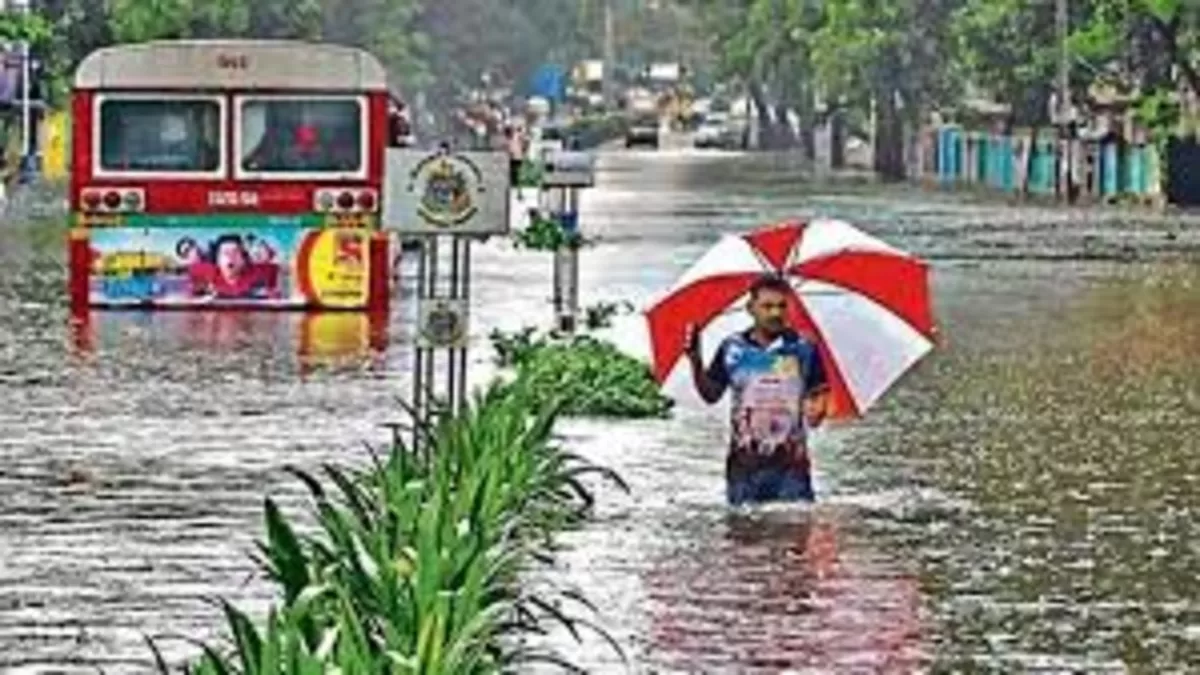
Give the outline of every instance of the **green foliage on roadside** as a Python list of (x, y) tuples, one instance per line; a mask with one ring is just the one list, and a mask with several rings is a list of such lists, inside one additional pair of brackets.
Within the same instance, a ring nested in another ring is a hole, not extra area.
[(518, 247), (540, 251), (556, 251), (562, 248), (571, 247), (579, 248), (587, 243), (579, 232), (569, 232), (564, 228), (559, 220), (535, 214), (532, 218), (529, 226), (514, 233), (513, 238)]
[[(560, 407), (523, 383), (493, 386), (462, 413), (419, 430), (427, 439), (427, 451), (415, 452), (397, 441), (384, 458), (372, 455), (369, 467), (355, 471), (326, 465), (319, 474), (294, 469), (290, 472), (307, 487), (317, 527), (310, 533), (267, 497), (264, 512), (265, 537), (258, 545), (261, 565), (278, 590), (278, 600), (261, 623), (226, 602), (222, 604), (231, 641), (225, 646), (209, 646), (185, 672), (199, 675), (248, 674), (273, 675), (413, 673), (436, 675), (508, 672), (542, 661), (572, 668), (565, 656), (523, 645), (520, 638), (559, 625), (579, 638), (581, 628), (593, 629), (620, 651), (608, 635), (569, 606), (595, 611), (581, 593), (570, 589), (533, 592), (518, 583), (518, 574), (536, 561), (550, 558), (554, 534), (583, 522), (595, 501), (586, 478), (592, 475), (626, 487), (615, 474), (561, 448), (552, 438)], [(169, 672), (167, 663), (158, 657), (159, 672)]]
[(536, 329), (528, 327), (516, 333), (492, 332), (491, 339), (498, 365), (512, 369), (516, 380), (544, 401), (553, 397), (561, 401), (563, 414), (577, 417), (644, 418), (666, 418), (674, 407), (674, 401), (662, 393), (647, 364), (619, 350), (614, 344), (591, 335), (559, 336), (539, 333)]

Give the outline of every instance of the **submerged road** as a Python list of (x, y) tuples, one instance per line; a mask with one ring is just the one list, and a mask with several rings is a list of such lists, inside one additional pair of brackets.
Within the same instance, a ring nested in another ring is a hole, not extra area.
[[(584, 197), (583, 228), (600, 240), (583, 254), (583, 300), (647, 302), (723, 232), (806, 214), (840, 216), (931, 260), (945, 345), (862, 422), (822, 431), (813, 439), (820, 506), (732, 516), (722, 504), (724, 410), (701, 407), (679, 377), (669, 385), (681, 404), (674, 420), (630, 423), (571, 422), (563, 430), (582, 452), (624, 474), (633, 495), (604, 494), (598, 521), (563, 538), (567, 547), (556, 569), (535, 574), (579, 585), (601, 606), (599, 620), (627, 647), (625, 666), (598, 639), (565, 648), (594, 672), (906, 672), (923, 669), (1166, 671), (1200, 662), (1200, 612), (1193, 583), (1200, 571), (1194, 495), (1200, 481), (1200, 273), (1200, 222), (1125, 212), (1003, 207), (903, 188), (809, 182), (787, 160), (675, 149), (604, 153), (599, 186)], [(262, 496), (269, 493), (296, 507), (300, 493), (281, 467), (363, 459), (362, 441), (384, 441), (380, 423), (399, 418), (393, 397), (407, 394), (409, 306), (392, 318), (385, 352), (367, 352), (366, 326), (353, 317), (97, 314), (84, 330), (67, 329), (59, 238), (11, 222), (0, 233), (0, 672), (145, 672), (144, 633), (209, 638), (220, 625), (214, 594), (262, 608), (270, 598), (247, 555), (259, 531)], [(494, 242), (477, 249), (473, 311), (475, 381), (489, 376), (487, 332), (549, 322), (550, 257)], [(635, 320), (625, 317), (609, 333), (632, 349), (641, 343)], [(167, 653), (190, 654), (191, 647), (175, 640)]]

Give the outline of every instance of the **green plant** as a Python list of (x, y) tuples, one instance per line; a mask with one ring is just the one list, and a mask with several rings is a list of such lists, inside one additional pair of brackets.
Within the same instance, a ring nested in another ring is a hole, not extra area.
[(535, 213), (529, 226), (517, 232), (515, 236), (515, 241), (518, 246), (532, 250), (547, 251), (554, 251), (569, 246), (582, 247), (586, 242), (578, 232), (568, 232), (557, 219), (544, 217)]
[[(550, 661), (571, 670), (571, 664), (556, 654), (523, 647), (516, 637), (542, 631), (556, 621), (577, 637), (581, 628), (595, 629), (619, 651), (605, 631), (559, 607), (565, 599), (590, 607), (580, 594), (567, 589), (547, 596), (532, 593), (518, 585), (517, 574), (533, 561), (549, 558), (553, 533), (581, 522), (589, 513), (594, 499), (583, 479), (594, 474), (626, 487), (616, 475), (560, 448), (551, 440), (560, 405), (535, 397), (525, 385), (494, 385), (463, 412), (418, 430), (430, 448), (421, 454), (397, 443), (384, 460), (372, 453), (370, 468), (354, 472), (326, 465), (320, 476), (293, 468), (291, 472), (306, 485), (313, 501), (318, 531), (304, 535), (269, 498), (265, 504), (266, 539), (259, 544), (261, 565), (280, 590), (281, 604), (270, 612), (262, 630), (232, 605), (224, 605), (232, 645), (223, 651), (209, 646), (188, 673), (215, 675), (227, 673), (274, 675), (408, 673), (450, 675), (497, 672), (535, 661)], [(160, 673), (168, 669), (156, 652)]]
[(599, 302), (584, 308), (585, 320), (585, 325), (588, 330), (595, 330), (610, 327), (614, 316), (624, 313), (630, 313), (634, 311), (633, 305), (626, 300), (620, 303)]
[(529, 352), (541, 342), (537, 338), (537, 329), (532, 327), (526, 327), (516, 333), (508, 333), (494, 329), (489, 337), (496, 355), (495, 362), (502, 367), (511, 367), (526, 360)]
[(540, 164), (530, 159), (525, 159), (520, 166), (515, 187), (536, 187), (540, 186), (544, 172)]
[(674, 405), (673, 400), (662, 394), (647, 365), (621, 351), (611, 343), (588, 335), (560, 338), (548, 335), (537, 335), (533, 329), (527, 328), (517, 333), (492, 332), (491, 338), (498, 364), (513, 369), (516, 376), (514, 385), (527, 389), (540, 405), (552, 396), (561, 401), (563, 415), (575, 416), (626, 418), (662, 418), (668, 416)]

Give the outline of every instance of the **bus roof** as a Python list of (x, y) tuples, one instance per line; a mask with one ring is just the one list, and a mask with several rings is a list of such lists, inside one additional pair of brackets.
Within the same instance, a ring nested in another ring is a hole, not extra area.
[(360, 49), (332, 44), (277, 40), (173, 40), (120, 45), (97, 50), (85, 57), (76, 70), (74, 87), (78, 89), (190, 89), (361, 90), (388, 90), (387, 73), (375, 57)]

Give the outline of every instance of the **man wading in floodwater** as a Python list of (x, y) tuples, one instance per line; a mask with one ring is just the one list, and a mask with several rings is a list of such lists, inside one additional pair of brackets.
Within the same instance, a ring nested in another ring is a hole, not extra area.
[(689, 327), (687, 350), (698, 395), (710, 405), (720, 400), (727, 388), (732, 390), (732, 434), (727, 464), (727, 499), (732, 505), (776, 500), (793, 501), (814, 499), (807, 448), (805, 421), (811, 427), (819, 426), (826, 413), (828, 385), (816, 346), (789, 328), (785, 319), (788, 295), (793, 292), (785, 279), (775, 276), (763, 276), (750, 288), (748, 309), (754, 321), (752, 328), (725, 338), (708, 368), (703, 366), (700, 334), (695, 326)]

